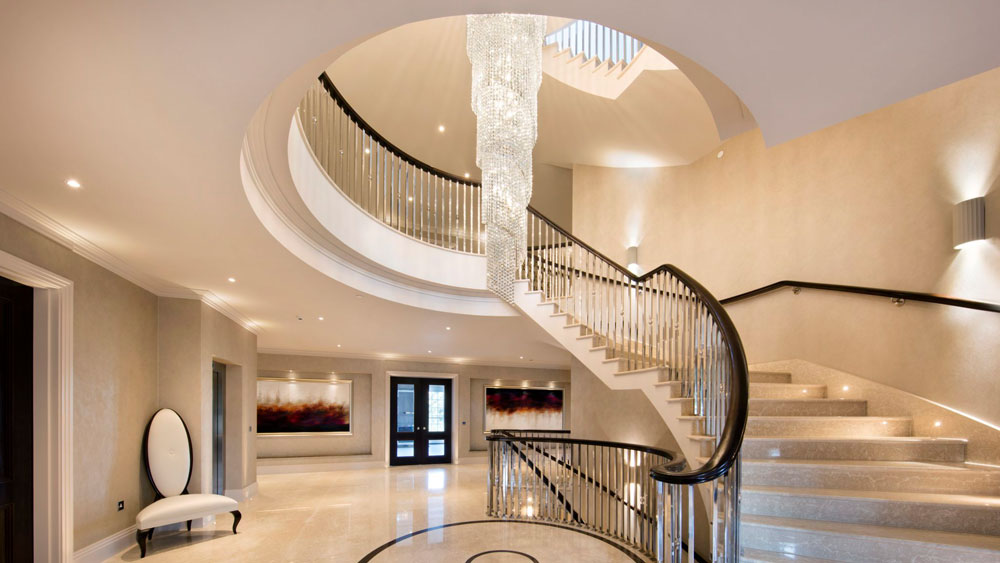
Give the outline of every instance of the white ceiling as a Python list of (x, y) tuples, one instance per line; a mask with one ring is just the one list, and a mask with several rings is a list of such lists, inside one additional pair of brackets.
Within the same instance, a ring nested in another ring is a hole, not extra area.
[[(542, 12), (597, 21), (674, 49), (727, 83), (749, 107), (770, 143), (780, 142), (1000, 65), (1000, 3), (990, 0), (946, 2), (935, 0), (800, 0), (791, 11), (783, 0), (721, 4), (688, 0), (635, 0), (627, 3), (556, 0), (471, 1), (411, 0), (299, 0), (294, 6), (269, 0), (197, 2), (67, 1), (5, 4), (0, 24), (0, 189), (92, 242), (147, 278), (169, 285), (208, 290), (261, 325), (261, 347), (366, 354), (388, 353), (503, 361), (524, 355), (546, 363), (565, 364), (568, 357), (526, 320), (438, 314), (363, 297), (306, 266), (270, 237), (251, 211), (241, 185), (238, 160), (246, 126), (269, 93), (290, 76), (314, 77), (350, 46), (382, 31), (414, 21), (488, 10)], [(79, 177), (85, 187), (75, 192), (64, 185), (66, 177)], [(293, 104), (274, 117), (287, 128)]]
[[(471, 66), (466, 53), (466, 26), (464, 16), (416, 22), (371, 38), (338, 58), (327, 70), (337, 88), (366, 121), (404, 151), (449, 173), (480, 175), (475, 163), (475, 116), (470, 107)], [(608, 99), (579, 90), (545, 74), (538, 96), (539, 133), (534, 152), (535, 162), (567, 167), (577, 164), (616, 167), (685, 165), (713, 150), (720, 141), (710, 109), (695, 86), (678, 70), (644, 71), (618, 99)]]

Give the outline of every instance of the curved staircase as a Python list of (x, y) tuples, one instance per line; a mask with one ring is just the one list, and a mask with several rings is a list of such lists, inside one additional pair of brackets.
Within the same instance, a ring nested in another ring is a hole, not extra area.
[[(642, 389), (675, 437), (690, 470), (652, 468), (650, 474), (658, 483), (660, 560), (689, 558), (688, 546), (708, 544), (694, 541), (694, 488), (711, 517), (710, 559), (732, 561), (925, 561), (1000, 562), (1000, 467), (967, 464), (965, 439), (916, 436), (909, 416), (871, 416), (864, 397), (829, 397), (827, 385), (792, 372), (748, 371), (738, 335), (722, 305), (693, 279), (670, 265), (638, 277), (529, 208), (527, 246), (512, 304), (541, 327), (611, 389)], [(443, 251), (480, 257), (483, 250), (478, 185), (427, 166), (398, 150), (356, 115), (323, 77), (299, 107), (312, 157), (329, 182), (371, 219)]]
[[(868, 416), (866, 399), (827, 398), (827, 386), (802, 380), (789, 373), (750, 371), (749, 418), (742, 448), (741, 507), (741, 542), (744, 561), (880, 561), (1000, 562), (1000, 468), (966, 464), (966, 439), (913, 436), (910, 417)], [(704, 432), (704, 417), (693, 415), (693, 398), (680, 396), (680, 384), (664, 380), (667, 366), (631, 369), (623, 348), (613, 350), (603, 343), (606, 339), (562, 309), (569, 298), (547, 300), (525, 280), (519, 283), (518, 308), (550, 333), (612, 389), (641, 389), (659, 410), (686, 457), (700, 461), (714, 449), (715, 437)]]

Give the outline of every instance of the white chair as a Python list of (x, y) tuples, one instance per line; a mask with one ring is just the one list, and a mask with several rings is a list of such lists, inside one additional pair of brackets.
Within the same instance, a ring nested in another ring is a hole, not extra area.
[(192, 520), (227, 512), (234, 515), (233, 530), (234, 535), (241, 518), (237, 501), (225, 496), (213, 494), (189, 494), (187, 489), (191, 476), (193, 458), (190, 437), (186, 425), (178, 414), (171, 409), (160, 409), (152, 417), (146, 428), (143, 440), (143, 454), (147, 474), (156, 494), (156, 500), (136, 515), (137, 538), (142, 558), (146, 553), (146, 541), (152, 537), (153, 528), (186, 521), (190, 533)]

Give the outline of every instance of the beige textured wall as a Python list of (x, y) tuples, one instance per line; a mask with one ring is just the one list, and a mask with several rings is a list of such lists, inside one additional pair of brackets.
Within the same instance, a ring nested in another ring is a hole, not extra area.
[[(141, 442), (145, 424), (157, 407), (156, 321), (157, 309), (155, 296), (4, 215), (0, 215), (0, 249), (54, 272), (74, 282), (74, 397), (73, 437), (74, 441), (74, 550), (131, 526), (139, 509), (152, 499), (152, 490), (140, 470)], [(117, 512), (116, 502), (125, 500), (125, 510)]]
[[(331, 456), (331, 460), (341, 457), (349, 461), (386, 461), (386, 445), (388, 429), (388, 373), (409, 372), (455, 374), (457, 425), (453, 433), (458, 449), (458, 459), (482, 457), (485, 451), (485, 441), (482, 436), (482, 400), (475, 398), (481, 396), (483, 382), (553, 382), (568, 387), (570, 375), (568, 370), (469, 365), (428, 362), (343, 358), (278, 354), (259, 354), (258, 366), (261, 373), (288, 372), (321, 373), (370, 374), (370, 391), (366, 397), (362, 385), (355, 386), (353, 398), (355, 435), (363, 435), (368, 431), (370, 445), (367, 454), (360, 453), (362, 446), (355, 436), (333, 436), (321, 438), (306, 438), (282, 439), (267, 437), (258, 438), (259, 457), (304, 457)], [(370, 429), (366, 430), (360, 426), (364, 421), (360, 413), (365, 411), (366, 403), (371, 406)], [(308, 442), (315, 445), (303, 446), (289, 445), (289, 440)], [(478, 412), (478, 427), (473, 427)]]
[(558, 225), (567, 230), (572, 230), (573, 194), (573, 173), (571, 169), (540, 163), (533, 163), (533, 190), (530, 204), (540, 212)]
[[(226, 432), (227, 450), (227, 471), (225, 488), (229, 490), (245, 488), (256, 481), (256, 443), (252, 429), (256, 424), (257, 336), (207, 304), (200, 302), (201, 340), (201, 373), (207, 400), (203, 402), (203, 420), (211, 421), (212, 362), (216, 361), (227, 364), (227, 424)], [(211, 424), (204, 424), (202, 430), (206, 438), (204, 451), (209, 461), (208, 471), (212, 470), (210, 464)], [(230, 386), (239, 386), (239, 392), (234, 396), (230, 394)]]
[(585, 439), (615, 441), (657, 447), (679, 452), (679, 446), (660, 415), (641, 390), (612, 390), (580, 362), (574, 359), (571, 366), (571, 379), (576, 407), (571, 412), (571, 426), (574, 437)]
[[(718, 296), (728, 296), (783, 279), (790, 279), (915, 290), (1000, 302), (1000, 185), (1000, 68), (774, 147), (766, 148), (757, 130), (726, 141), (722, 160), (712, 154), (688, 166), (656, 169), (606, 169), (578, 166), (574, 171), (573, 224), (576, 235), (623, 263), (626, 246), (640, 244), (639, 261), (646, 270), (669, 261), (696, 277)], [(796, 297), (788, 291), (728, 307), (744, 339), (751, 362), (800, 358), (855, 374), (945, 404), (996, 424), (1000, 423), (1000, 364), (995, 353), (1000, 340), (1000, 315), (913, 303), (897, 309), (882, 299), (804, 291)], [(960, 252), (951, 248), (952, 206), (959, 201), (988, 193), (991, 240)]]

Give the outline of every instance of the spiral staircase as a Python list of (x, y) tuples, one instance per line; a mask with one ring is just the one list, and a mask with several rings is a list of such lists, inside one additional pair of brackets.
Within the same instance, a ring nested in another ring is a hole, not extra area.
[[(455, 286), (450, 300), (462, 299), (480, 314), (520, 314), (532, 320), (612, 390), (641, 390), (659, 413), (680, 447), (673, 463), (649, 468), (658, 490), (643, 492), (643, 503), (658, 503), (656, 541), (635, 546), (646, 556), (663, 561), (699, 558), (723, 561), (1000, 561), (1000, 467), (968, 463), (966, 437), (920, 436), (908, 412), (869, 414), (868, 396), (846, 396), (804, 370), (749, 370), (739, 336), (723, 305), (697, 281), (670, 264), (638, 277), (532, 209), (528, 210), (528, 244), (515, 290), (516, 312), (490, 298), (485, 287), (484, 249), (477, 183), (428, 166), (399, 149), (365, 123), (324, 75), (309, 89), (290, 128), (289, 151), (295, 183), (322, 183), (320, 195), (299, 194), (319, 207), (311, 212), (318, 217), (334, 206), (339, 214), (323, 226), (337, 239), (336, 225), (365, 220), (396, 236), (420, 242), (424, 270), (403, 272), (399, 278), (437, 287)], [(377, 253), (379, 242), (345, 241), (344, 260), (392, 270)], [(435, 278), (441, 270), (471, 272), (469, 278)], [(576, 521), (613, 537), (614, 530)], [(435, 251), (455, 263), (441, 268)], [(312, 167), (314, 178), (303, 178), (302, 168)], [(245, 163), (248, 178), (258, 174)]]

